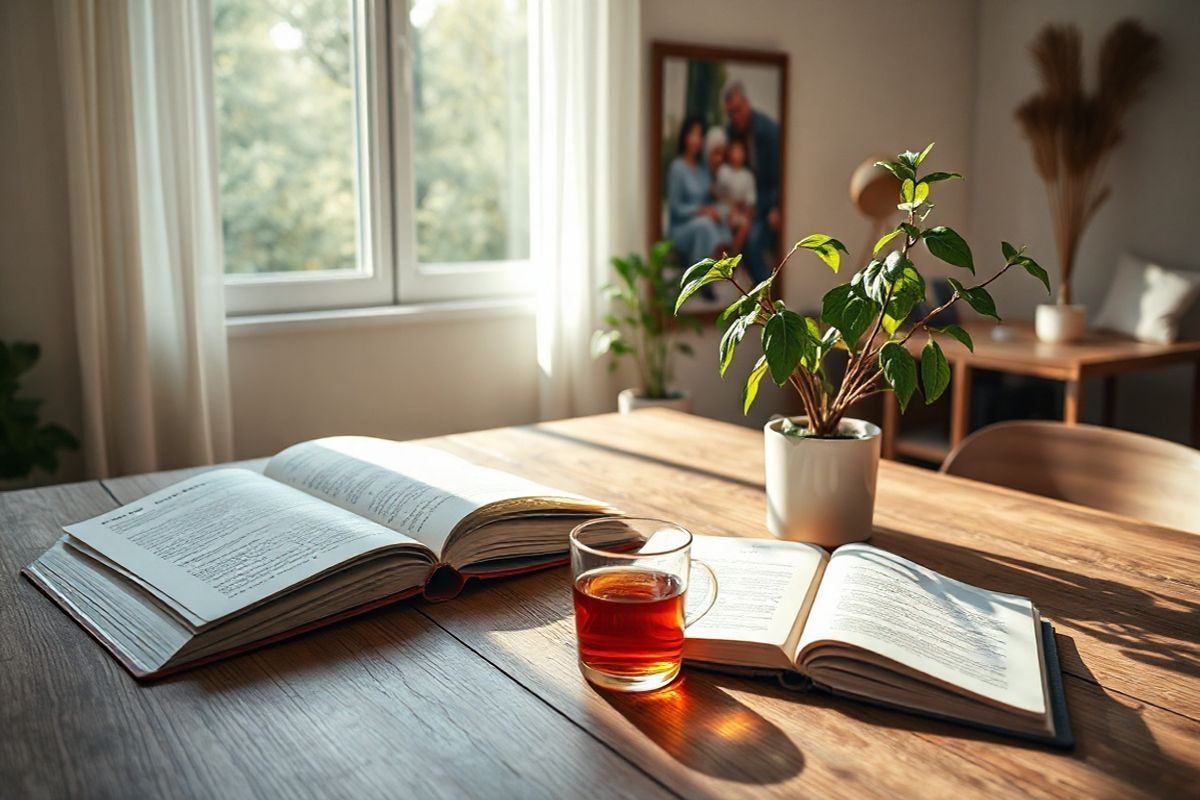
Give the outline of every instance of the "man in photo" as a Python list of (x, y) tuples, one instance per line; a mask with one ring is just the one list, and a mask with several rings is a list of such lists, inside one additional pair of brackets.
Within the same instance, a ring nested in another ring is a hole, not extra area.
[(726, 85), (722, 94), (728, 121), (728, 134), (730, 139), (738, 138), (745, 142), (747, 151), (747, 167), (754, 173), (756, 201), (743, 253), (743, 262), (757, 282), (769, 276), (772, 267), (769, 262), (776, 248), (781, 221), (779, 208), (780, 156), (779, 123), (750, 105), (743, 82), (736, 80)]

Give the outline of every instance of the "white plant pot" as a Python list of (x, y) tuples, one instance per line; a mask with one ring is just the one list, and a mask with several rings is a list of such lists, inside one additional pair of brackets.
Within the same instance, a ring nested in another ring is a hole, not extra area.
[(628, 388), (618, 394), (618, 408), (621, 414), (628, 414), (643, 408), (666, 408), (690, 413), (692, 409), (692, 403), (688, 392), (677, 392), (673, 398), (656, 399), (640, 396), (637, 390)]
[[(880, 456), (881, 428), (869, 422), (844, 418), (839, 431), (856, 438), (832, 439), (788, 436), (780, 432), (782, 419), (770, 421), (764, 428), (767, 528), (778, 538), (812, 543), (828, 548), (869, 538), (871, 534), (877, 475)], [(806, 417), (792, 417), (792, 421), (800, 426), (807, 423)]]
[(1079, 305), (1041, 304), (1036, 307), (1035, 316), (1035, 332), (1038, 340), (1049, 343), (1068, 343), (1078, 341), (1083, 337), (1086, 327), (1086, 306)]

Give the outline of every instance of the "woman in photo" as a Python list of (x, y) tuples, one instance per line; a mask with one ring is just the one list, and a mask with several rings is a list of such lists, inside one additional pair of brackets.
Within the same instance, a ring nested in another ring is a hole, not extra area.
[(712, 178), (702, 158), (705, 134), (703, 119), (698, 116), (688, 116), (680, 127), (675, 158), (669, 164), (667, 179), (668, 227), (667, 235), (674, 243), (676, 249), (688, 265), (720, 253), (721, 246), (729, 244), (731, 237), (729, 229), (711, 198)]

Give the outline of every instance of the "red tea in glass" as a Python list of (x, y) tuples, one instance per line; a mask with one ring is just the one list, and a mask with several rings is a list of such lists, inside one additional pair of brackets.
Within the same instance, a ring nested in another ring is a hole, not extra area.
[(715, 576), (705, 564), (691, 559), (692, 534), (674, 523), (649, 518), (609, 517), (584, 522), (570, 532), (570, 548), (580, 667), (586, 679), (594, 685), (614, 691), (633, 692), (651, 691), (668, 685), (679, 674), (686, 625), (685, 599), (693, 565), (708, 573), (710, 589), (703, 608), (696, 611), (697, 619), (713, 606), (717, 589)]
[(664, 685), (675, 677), (680, 667), (685, 625), (685, 593), (683, 581), (670, 573), (652, 569), (617, 566), (594, 569), (577, 576), (574, 585), (574, 601), (581, 666), (593, 681), (599, 675), (603, 684), (609, 679), (631, 684), (649, 683)]

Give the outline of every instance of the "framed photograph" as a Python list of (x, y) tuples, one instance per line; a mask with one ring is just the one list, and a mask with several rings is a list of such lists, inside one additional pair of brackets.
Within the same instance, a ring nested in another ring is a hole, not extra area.
[[(767, 277), (780, 259), (783, 236), (788, 57), (785, 53), (722, 48), (655, 41), (652, 46), (651, 149), (652, 170), (649, 231), (653, 241), (668, 238), (674, 243), (672, 258), (681, 269), (705, 258), (742, 253), (738, 282), (748, 289)], [(736, 299), (736, 290), (725, 282), (711, 286), (688, 302), (690, 313), (712, 317)], [(775, 285), (776, 297), (782, 291), (782, 280)]]

